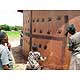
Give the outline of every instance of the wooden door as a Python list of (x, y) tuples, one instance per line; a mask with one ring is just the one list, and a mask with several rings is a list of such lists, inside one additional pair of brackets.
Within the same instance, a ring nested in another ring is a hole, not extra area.
[(64, 64), (66, 65), (68, 64), (65, 64), (65, 52), (66, 42), (66, 38), (64, 34), (65, 32), (65, 28), (68, 23), (68, 16), (66, 15), (58, 15), (54, 14), (53, 15), (54, 11), (32, 11), (32, 18), (31, 16), (32, 20), (32, 29), (31, 27), (32, 31), (32, 39), (31, 37), (32, 44), (31, 46), (35, 44), (39, 47), (39, 51), (40, 51), (42, 56), (46, 56), (47, 58), (48, 59), (44, 62), (41, 62), (40, 64), (45, 66), (49, 68), (50, 69), (64, 69)]

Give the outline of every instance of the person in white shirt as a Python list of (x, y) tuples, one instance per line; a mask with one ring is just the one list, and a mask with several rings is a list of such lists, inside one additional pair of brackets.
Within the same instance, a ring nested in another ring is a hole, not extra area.
[(74, 24), (72, 24), (68, 26), (67, 29), (67, 35), (68, 33), (72, 35), (70, 36), (69, 39), (68, 47), (71, 52), (71, 58), (70, 65), (69, 69), (72, 70), (80, 70), (80, 32), (76, 32), (76, 29)]
[(0, 70), (12, 70), (13, 68), (13, 59), (12, 58), (9, 50), (8, 47), (5, 46), (6, 40), (6, 36), (4, 32), (0, 32)]

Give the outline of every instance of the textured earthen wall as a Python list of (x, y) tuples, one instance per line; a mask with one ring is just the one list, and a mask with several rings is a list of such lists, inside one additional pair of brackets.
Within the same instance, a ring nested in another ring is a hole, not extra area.
[(31, 11), (23, 11), (23, 16), (24, 20), (23, 18), (24, 22), (23, 20), (24, 25), (22, 26), (24, 26), (23, 29), (24, 34), (23, 41), (23, 48), (24, 54), (26, 54), (27, 55), (29, 51), (30, 45), (30, 37), (28, 35), (30, 32), (30, 25), (31, 21), (30, 20), (32, 19), (32, 33), (34, 37), (32, 37), (32, 45), (36, 44), (37, 46), (38, 44), (39, 50), (40, 51), (42, 55), (47, 57), (47, 60), (45, 62), (41, 63), (41, 64), (46, 66), (50, 68), (51, 69), (68, 69), (70, 60), (70, 55), (67, 46), (66, 47), (64, 50), (64, 46), (65, 44), (63, 40), (65, 36), (64, 34), (65, 28), (65, 16), (68, 16), (69, 20), (69, 23), (74, 23), (77, 27), (78, 32), (80, 30), (79, 23), (79, 11), (77, 11), (73, 13), (73, 11), (32, 11), (32, 18), (31, 17)]

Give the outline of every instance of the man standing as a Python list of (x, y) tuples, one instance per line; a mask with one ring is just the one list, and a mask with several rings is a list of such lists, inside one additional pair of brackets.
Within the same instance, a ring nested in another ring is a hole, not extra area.
[(21, 31), (20, 36), (20, 46), (24, 45), (23, 44), (23, 31)]
[(76, 30), (74, 24), (73, 24), (69, 25), (69, 27), (67, 29), (67, 35), (68, 33), (72, 35), (69, 37), (69, 42), (68, 47), (71, 52), (71, 56), (70, 67), (71, 70), (79, 70), (80, 68), (80, 32), (76, 32)]
[(13, 61), (9, 50), (5, 45), (6, 40), (6, 36), (4, 32), (0, 32), (0, 70), (12, 70), (13, 68)]

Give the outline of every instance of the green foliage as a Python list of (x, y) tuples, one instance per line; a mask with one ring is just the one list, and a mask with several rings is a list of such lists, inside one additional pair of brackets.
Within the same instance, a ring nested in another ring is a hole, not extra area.
[(5, 31), (7, 34), (9, 38), (9, 39), (13, 39), (21, 37), (20, 36), (20, 32), (18, 31)]
[(18, 28), (16, 27), (13, 29), (16, 31), (18, 31)]
[(23, 28), (20, 26), (16, 26), (14, 27), (18, 29), (16, 30), (21, 30)]
[(6, 31), (10, 31), (11, 29), (9, 28), (11, 27), (5, 24), (4, 25), (0, 25), (1, 28)]
[(12, 25), (11, 30), (15, 30), (15, 26), (14, 28)]
[(6, 24), (2, 24), (4, 25), (0, 25), (0, 28), (2, 28), (2, 30), (9, 31), (13, 30), (17, 31), (22, 29), (22, 27), (20, 26), (10, 26)]

